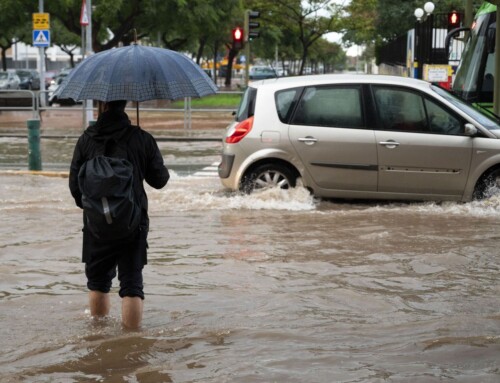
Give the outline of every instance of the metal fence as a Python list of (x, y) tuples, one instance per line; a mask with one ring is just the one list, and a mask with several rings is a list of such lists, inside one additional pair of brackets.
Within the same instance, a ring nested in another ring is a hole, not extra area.
[(383, 65), (407, 67), (409, 61), (418, 62), (418, 72), (417, 77), (422, 78), (422, 69), (424, 64), (449, 64), (456, 65), (460, 61), (462, 52), (464, 46), (462, 41), (454, 40), (448, 53), (445, 49), (445, 42), (448, 31), (448, 15), (444, 13), (436, 13), (428, 16), (423, 20), (415, 22), (414, 29), (405, 34), (382, 46), (377, 47), (377, 65)]
[[(48, 91), (16, 90), (0, 90), (0, 115), (3, 111), (24, 112), (28, 112), (31, 118), (27, 117), (25, 122), (27, 127), (28, 151), (28, 164), (29, 170), (38, 172), (42, 170), (41, 147), (41, 131), (42, 113), (53, 111), (63, 110), (68, 111), (69, 107), (53, 106), (48, 104), (47, 99)], [(184, 98), (183, 108), (160, 108), (140, 107), (141, 113), (149, 112), (172, 113), (182, 114), (184, 121), (184, 130), (190, 130), (192, 127), (192, 118), (194, 114), (207, 112), (214, 113), (224, 113), (229, 115), (234, 109), (212, 108), (208, 109), (192, 108), (191, 102), (191, 98)], [(172, 139), (178, 141), (180, 140), (213, 141), (214, 137), (190, 137), (190, 134), (183, 134), (182, 137), (162, 137), (163, 140)], [(85, 127), (87, 111), (82, 104), (81, 111), (81, 122), (80, 127), (83, 131)], [(242, 92), (234, 91), (222, 91), (218, 94), (226, 93), (231, 94), (242, 94)], [(45, 136), (51, 138), (67, 138), (68, 134), (54, 136)], [(72, 108), (72, 112), (78, 113), (78, 109)], [(93, 108), (92, 116), (95, 116), (95, 108)]]
[[(0, 111), (22, 111), (31, 112), (31, 118), (37, 120), (41, 120), (41, 114), (47, 111), (68, 110), (68, 106), (61, 106), (49, 105), (49, 91), (15, 90), (0, 90)], [(192, 128), (192, 118), (194, 114), (207, 112), (214, 113), (228, 114), (234, 111), (234, 109), (220, 108), (193, 108), (191, 98), (185, 98), (184, 103), (182, 108), (162, 108), (140, 107), (141, 112), (182, 113), (184, 120), (184, 129), (188, 130)], [(236, 94), (241, 95), (242, 91), (220, 91), (216, 94)], [(85, 123), (85, 109), (82, 104), (82, 127)], [(96, 112), (96, 108), (93, 106), (93, 112)]]

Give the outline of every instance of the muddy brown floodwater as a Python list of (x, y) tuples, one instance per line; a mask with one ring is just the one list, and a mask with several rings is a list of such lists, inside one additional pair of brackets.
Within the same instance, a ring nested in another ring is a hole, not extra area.
[(211, 383), (234, 382), (319, 382), (500, 382), (500, 287), (499, 282), (500, 198), (496, 196), (486, 201), (460, 204), (316, 201), (303, 188), (290, 191), (269, 190), (249, 196), (224, 192), (215, 176), (174, 173), (169, 185), (162, 191), (149, 190), (152, 228), (149, 239), (149, 263), (145, 269), (145, 307), (143, 328), (137, 332), (124, 332), (120, 324), (118, 294), (114, 286), (111, 316), (96, 322), (89, 317), (81, 256), (81, 212), (74, 206), (68, 191), (66, 178), (16, 175), (3, 172), (0, 176), (0, 382), (196, 382)]

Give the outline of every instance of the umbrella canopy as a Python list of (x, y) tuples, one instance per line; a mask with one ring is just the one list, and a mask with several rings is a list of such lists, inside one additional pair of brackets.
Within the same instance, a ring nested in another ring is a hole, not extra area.
[(218, 92), (217, 88), (209, 76), (194, 62), (184, 55), (174, 51), (162, 48), (150, 47), (134, 44), (129, 46), (122, 47), (100, 52), (85, 59), (71, 72), (55, 92), (56, 96), (61, 99), (112, 101), (114, 100), (141, 101), (160, 99), (174, 100), (186, 97), (201, 97)]

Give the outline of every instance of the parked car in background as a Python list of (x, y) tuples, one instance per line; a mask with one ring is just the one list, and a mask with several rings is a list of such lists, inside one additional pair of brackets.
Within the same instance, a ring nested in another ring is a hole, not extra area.
[(48, 71), (44, 73), (45, 85), (45, 89), (48, 89), (57, 74), (57, 72), (53, 71)]
[(71, 69), (63, 70), (56, 76), (55, 76), (48, 88), (48, 99), (49, 105), (57, 104), (62, 105), (74, 105), (77, 103), (72, 99), (60, 99), (55, 96), (54, 93), (71, 71)]
[(20, 89), (39, 90), (40, 88), (40, 76), (37, 70), (23, 69), (17, 69), (16, 72), (20, 79), (20, 86), (19, 84)]
[(7, 71), (1, 71), (0, 74), (0, 89), (6, 90), (11, 89), (15, 90), (19, 88), (20, 80), (18, 76), (15, 72)]
[(250, 68), (249, 73), (249, 79), (252, 80), (259, 80), (273, 78), (279, 77), (278, 76), (276, 72), (272, 67), (266, 66), (254, 66)]
[(401, 77), (374, 75), (310, 75), (252, 82), (244, 93), (234, 122), (229, 125), (224, 138), (222, 160), (219, 166), (219, 176), (223, 185), (231, 190), (248, 192), (269, 187), (291, 188), (300, 183), (318, 197), (356, 199), (419, 200), (443, 200), (466, 201), (488, 197), (500, 187), (500, 118), (481, 112), (443, 89), (424, 81)]

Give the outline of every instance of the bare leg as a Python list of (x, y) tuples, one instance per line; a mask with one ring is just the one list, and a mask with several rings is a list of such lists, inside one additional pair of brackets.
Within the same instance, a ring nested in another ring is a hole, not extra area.
[(109, 294), (98, 291), (89, 291), (89, 299), (90, 311), (92, 316), (104, 316), (109, 314), (110, 308), (110, 301)]
[(141, 326), (143, 310), (143, 300), (139, 297), (124, 297), (122, 300), (122, 322), (124, 327), (128, 329), (137, 329)]

